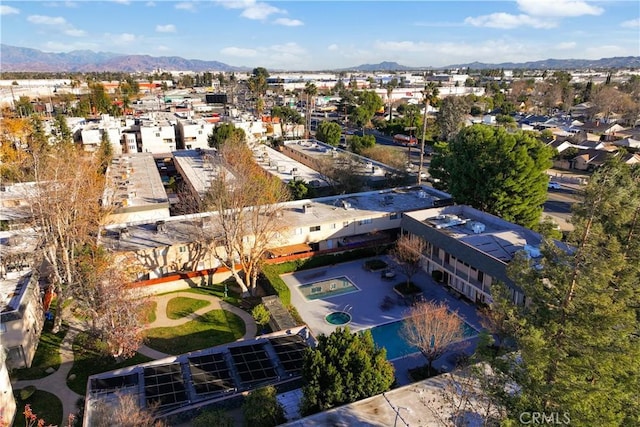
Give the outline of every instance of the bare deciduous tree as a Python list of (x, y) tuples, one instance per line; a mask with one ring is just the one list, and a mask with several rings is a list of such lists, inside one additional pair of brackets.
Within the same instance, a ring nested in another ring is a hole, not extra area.
[[(215, 236), (209, 236), (209, 243), (214, 255), (219, 262), (228, 268), (244, 293), (255, 289), (260, 267), (267, 249), (277, 245), (279, 234), (284, 228), (280, 217), (283, 208), (281, 204), (289, 199), (290, 193), (280, 181), (264, 172), (254, 161), (250, 151), (243, 143), (227, 142), (219, 150), (222, 167), (212, 183), (204, 202), (207, 208), (217, 212), (217, 216), (212, 217)], [(235, 270), (238, 263), (241, 267), (241, 271)]]
[(454, 344), (461, 343), (464, 338), (463, 321), (458, 315), (450, 311), (444, 303), (438, 303), (427, 301), (422, 301), (413, 305), (410, 309), (402, 330), (404, 336), (408, 342), (418, 348), (427, 360), (430, 373), (433, 362), (453, 348)]
[(104, 177), (100, 173), (100, 159), (83, 152), (74, 146), (62, 145), (33, 152), (33, 158), (35, 183), (28, 197), (34, 227), (40, 235), (40, 249), (45, 260), (52, 266), (53, 282), (58, 303), (54, 325), (54, 331), (59, 330), (62, 319), (62, 304), (69, 295), (69, 289), (82, 284), (75, 269), (77, 253), (80, 248), (95, 241), (99, 227), (106, 214), (99, 202), (103, 194), (104, 186)]
[(82, 248), (77, 257), (77, 264), (75, 268), (83, 285), (74, 287), (69, 291), (76, 299), (76, 303), (83, 312), (88, 314), (91, 332), (98, 337), (102, 345), (100, 349), (106, 354), (115, 357), (130, 357), (134, 355), (142, 343), (144, 322), (142, 318), (143, 312), (147, 299), (130, 293), (127, 287), (131, 280), (118, 265), (110, 254), (100, 247), (89, 246)]
[(91, 425), (97, 427), (110, 427), (114, 426), (123, 427), (164, 427), (167, 425), (164, 421), (156, 419), (154, 415), (156, 407), (144, 408), (140, 408), (138, 401), (138, 396), (130, 394), (119, 393), (116, 400), (113, 404), (111, 404), (99, 401), (92, 410), (91, 417)]
[(422, 253), (425, 249), (426, 243), (421, 237), (414, 235), (407, 234), (399, 237), (394, 248), (392, 249), (390, 254), (397, 262), (401, 270), (406, 277), (407, 283), (408, 285), (411, 281), (412, 277), (420, 270), (421, 259)]

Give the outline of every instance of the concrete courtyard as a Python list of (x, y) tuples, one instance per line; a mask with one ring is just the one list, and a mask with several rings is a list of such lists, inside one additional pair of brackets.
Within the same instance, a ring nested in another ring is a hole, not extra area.
[[(359, 331), (403, 319), (407, 314), (408, 306), (400, 303), (398, 296), (393, 290), (393, 286), (406, 280), (394, 261), (390, 257), (384, 256), (380, 258), (396, 269), (397, 275), (393, 280), (384, 280), (379, 271), (371, 272), (364, 269), (364, 264), (369, 258), (293, 273), (285, 274), (281, 276), (291, 291), (291, 302), (296, 308), (304, 321), (315, 336), (331, 334), (338, 326), (330, 324), (324, 318), (330, 313), (336, 311), (346, 311), (353, 317), (348, 325), (352, 332)], [(446, 290), (446, 286), (437, 283), (422, 269), (411, 281), (421, 288), (425, 300), (443, 301), (467, 323), (476, 330), (482, 329), (476, 306), (467, 301), (455, 297)], [(298, 287), (302, 285), (341, 277), (345, 276), (358, 287), (358, 291), (312, 300), (305, 298)], [(406, 384), (410, 381), (407, 374), (407, 369), (423, 365), (426, 361), (421, 354), (417, 353), (392, 360), (396, 368), (398, 384)], [(444, 355), (433, 366), (447, 370), (455, 368), (453, 359)], [(470, 354), (475, 346), (476, 337), (465, 340), (469, 342), (464, 351)], [(380, 306), (387, 296), (395, 303), (389, 308), (384, 309)]]

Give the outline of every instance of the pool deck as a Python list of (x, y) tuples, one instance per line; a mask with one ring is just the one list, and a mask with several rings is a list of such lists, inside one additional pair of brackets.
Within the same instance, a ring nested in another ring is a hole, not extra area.
[[(363, 267), (367, 258), (355, 261), (282, 275), (281, 277), (291, 290), (291, 302), (297, 309), (300, 315), (315, 336), (331, 334), (338, 326), (329, 324), (325, 319), (326, 314), (336, 311), (345, 311), (352, 315), (352, 320), (348, 325), (353, 332), (400, 320), (406, 317), (408, 306), (399, 303), (399, 298), (393, 290), (393, 286), (406, 280), (397, 267), (397, 276), (392, 280), (382, 279), (380, 271), (370, 272)], [(482, 329), (476, 306), (464, 300), (456, 298), (447, 291), (445, 286), (435, 282), (425, 271), (421, 271), (411, 278), (413, 282), (423, 290), (423, 295), (426, 300), (444, 301), (450, 309), (462, 317), (464, 321), (477, 330)], [(346, 275), (359, 289), (359, 291), (313, 300), (307, 300), (298, 289), (300, 285)], [(398, 383), (407, 383), (406, 369), (423, 365), (426, 360), (418, 354), (393, 360), (397, 373)], [(443, 367), (448, 370), (454, 367), (451, 358), (445, 355), (435, 362), (435, 367)], [(394, 301), (394, 305), (384, 311), (380, 306), (387, 296)], [(470, 338), (468, 347), (465, 352), (470, 353), (475, 346), (476, 338)], [(396, 264), (388, 257), (382, 257), (391, 267)]]

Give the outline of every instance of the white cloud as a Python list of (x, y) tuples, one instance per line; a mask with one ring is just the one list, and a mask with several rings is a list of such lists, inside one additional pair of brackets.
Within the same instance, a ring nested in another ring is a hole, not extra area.
[(517, 0), (519, 9), (528, 14), (536, 16), (557, 17), (573, 17), (585, 15), (599, 15), (605, 12), (603, 8), (590, 4), (586, 1), (578, 0)]
[(640, 18), (635, 18), (637, 19), (634, 19), (622, 22), (620, 25), (625, 28), (640, 28)]
[(75, 28), (74, 26), (70, 24), (62, 17), (56, 17), (41, 15), (31, 15), (27, 17), (27, 21), (34, 24), (46, 26), (52, 29), (68, 36), (75, 37), (83, 37), (87, 35), (86, 31)]
[(306, 50), (301, 46), (294, 42), (290, 42), (288, 43), (269, 46), (269, 50), (277, 53), (289, 55), (302, 55), (306, 54)]
[(111, 0), (115, 3), (121, 4), (124, 5), (129, 5), (131, 3), (130, 0)]
[(180, 10), (193, 11), (191, 12), (195, 11), (195, 4), (190, 2), (180, 2), (175, 5), (175, 8)]
[(332, 51), (337, 51), (339, 48), (337, 44), (332, 44), (327, 47), (327, 50)]
[(169, 47), (162, 45), (157, 45), (156, 47), (155, 45), (155, 50), (161, 52), (167, 52), (171, 50)]
[(20, 13), (19, 9), (17, 9), (13, 7), (4, 5), (0, 5), (0, 15), (7, 15), (14, 14), (18, 14)]
[(109, 41), (111, 43), (118, 45), (125, 45), (133, 42), (137, 40), (137, 38), (134, 34), (128, 33), (112, 34), (108, 33), (104, 35)]
[(257, 56), (257, 51), (253, 49), (242, 48), (236, 47), (227, 47), (222, 49), (221, 49), (220, 53), (224, 55), (239, 57), (251, 58)]
[(78, 29), (72, 28), (70, 28), (63, 31), (64, 33), (65, 34), (72, 37), (83, 37), (87, 35), (86, 31)]
[(57, 26), (66, 25), (66, 20), (62, 17), (55, 17), (40, 15), (31, 15), (27, 17), (27, 21), (35, 24), (42, 25), (46, 25)]
[(559, 50), (565, 50), (574, 49), (577, 45), (577, 43), (575, 42), (562, 42), (558, 44), (557, 43), (556, 48)]
[(467, 17), (464, 22), (477, 27), (484, 27), (506, 29), (520, 28), (521, 27), (526, 26), (534, 28), (552, 28), (558, 25), (557, 23), (549, 20), (541, 20), (524, 14), (516, 15), (505, 13), (493, 13), (493, 14), (474, 17)]
[(176, 28), (175, 25), (171, 24), (166, 24), (168, 25), (157, 25), (155, 29), (156, 32), (165, 33), (174, 33), (176, 32)]
[(274, 21), (274, 23), (278, 25), (289, 26), (302, 26), (305, 24), (301, 21), (296, 19), (283, 18), (279, 18)]
[(283, 11), (277, 8), (266, 3), (256, 3), (247, 7), (242, 11), (241, 16), (253, 20), (265, 20), (271, 15), (275, 13), (282, 13)]
[(156, 5), (157, 4), (153, 1), (149, 1), (145, 3), (145, 6), (150, 7), (155, 7)]

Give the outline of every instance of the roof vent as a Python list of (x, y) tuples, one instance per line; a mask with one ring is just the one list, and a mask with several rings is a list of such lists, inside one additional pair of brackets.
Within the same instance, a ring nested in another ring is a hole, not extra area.
[(156, 232), (161, 233), (166, 233), (167, 229), (166, 228), (166, 224), (164, 220), (159, 220), (158, 222), (157, 220), (155, 224), (156, 228)]

